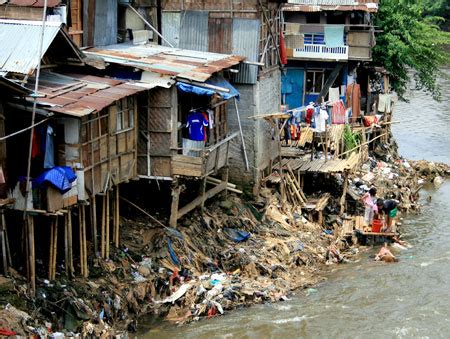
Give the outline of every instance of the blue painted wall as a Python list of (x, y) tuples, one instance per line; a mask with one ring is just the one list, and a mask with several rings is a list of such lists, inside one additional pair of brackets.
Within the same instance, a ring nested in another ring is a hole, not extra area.
[(300, 68), (286, 68), (286, 74), (282, 74), (282, 97), (284, 100), (284, 102), (290, 109), (302, 106), (303, 104), (304, 80), (304, 69)]

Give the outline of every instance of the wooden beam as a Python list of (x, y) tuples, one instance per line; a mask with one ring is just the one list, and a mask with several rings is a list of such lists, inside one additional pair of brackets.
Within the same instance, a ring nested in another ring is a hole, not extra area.
[(195, 199), (190, 203), (185, 206), (179, 210), (178, 211), (178, 219), (180, 218), (194, 209), (202, 204), (203, 201), (209, 199), (215, 195), (226, 189), (226, 183), (222, 183), (217, 186), (213, 188), (206, 192), (205, 192), (204, 196), (200, 196)]
[(120, 242), (120, 210), (119, 206), (120, 206), (119, 202), (120, 196), (119, 185), (116, 186), (115, 199), (115, 218), (116, 222), (115, 233), (116, 231), (115, 238), (115, 245), (118, 249), (119, 248)]
[(349, 172), (347, 171), (345, 171), (344, 177), (343, 190), (342, 197), (341, 195), (340, 202), (340, 214), (343, 214), (345, 210), (346, 194), (347, 194), (348, 186), (348, 180)]
[(95, 195), (90, 198), (90, 207), (91, 225), (91, 229), (92, 239), (94, 247), (94, 252), (96, 256), (98, 252), (97, 226), (97, 210), (96, 201), (96, 197)]
[(74, 268), (73, 259), (73, 242), (72, 238), (73, 234), (72, 225), (72, 211), (73, 210), (69, 209), (66, 217), (67, 219), (67, 228), (68, 248), (68, 260), (69, 276), (73, 277), (75, 272)]
[(106, 217), (105, 236), (105, 258), (108, 259), (110, 254), (110, 193), (108, 190), (105, 197), (106, 199)]
[(5, 231), (6, 227), (4, 215), (4, 211), (3, 209), (0, 211), (1, 215), (1, 222), (0, 227), (1, 243), (2, 257), (3, 269), (4, 275), (7, 276), (8, 274), (8, 263), (7, 259), (6, 242), (6, 233)]
[(181, 191), (181, 186), (178, 185), (178, 183), (175, 183), (175, 187), (172, 188), (172, 194), (171, 211), (169, 224), (170, 226), (175, 228), (177, 224), (178, 216), (179, 198)]
[(35, 253), (34, 230), (34, 216), (30, 215), (27, 215), (26, 222), (27, 235), (28, 269), (28, 283), (31, 296), (35, 297), (36, 287), (35, 261)]

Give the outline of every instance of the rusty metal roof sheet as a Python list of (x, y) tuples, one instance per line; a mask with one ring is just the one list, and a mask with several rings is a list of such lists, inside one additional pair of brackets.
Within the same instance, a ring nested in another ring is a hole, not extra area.
[(75, 53), (75, 55), (81, 59), (82, 53), (78, 49), (73, 42), (61, 28), (62, 24), (58, 22), (46, 22), (44, 31), (42, 51), (41, 57), (38, 55), (42, 29), (42, 22), (38, 21), (12, 20), (8, 20), (0, 19), (0, 71), (7, 73), (15, 73), (31, 75), (37, 67), (40, 60), (46, 53), (48, 49), (59, 33), (64, 38), (67, 44), (69, 44)]
[(293, 0), (288, 4), (283, 5), (283, 11), (302, 12), (309, 12), (332, 11), (355, 11), (374, 12), (378, 12), (378, 0), (367, 1), (365, 0), (354, 1), (352, 0), (348, 1), (344, 0)]
[[(10, 0), (6, 2), (11, 5), (27, 7), (44, 7), (44, 0)], [(56, 7), (60, 5), (62, 1), (58, 0), (48, 0), (46, 5), (50, 8)]]
[[(146, 88), (137, 86), (117, 80), (89, 75), (73, 74), (60, 74), (48, 72), (42, 72), (40, 80), (44, 85), (39, 87), (39, 93), (45, 97), (38, 97), (38, 104), (45, 107), (49, 111), (79, 117), (99, 111), (107, 107), (118, 100), (145, 90)], [(34, 78), (31, 78), (26, 87), (34, 88)]]
[(138, 68), (147, 71), (189, 80), (204, 82), (214, 73), (238, 64), (246, 57), (205, 52), (187, 50), (162, 46), (150, 45), (143, 45), (137, 46), (126, 44), (120, 44), (103, 47), (86, 49), (84, 54), (103, 58), (105, 62), (118, 64)]

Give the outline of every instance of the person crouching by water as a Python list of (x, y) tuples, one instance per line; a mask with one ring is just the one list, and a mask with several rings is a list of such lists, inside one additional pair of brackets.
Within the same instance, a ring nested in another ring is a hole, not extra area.
[(382, 200), (384, 199), (378, 199), (376, 204), (377, 204), (378, 213), (380, 214), (384, 214), (385, 216), (385, 223), (381, 231), (381, 232), (385, 232), (387, 233), (392, 232), (392, 225), (393, 219), (397, 216), (398, 208), (397, 210), (398, 203), (396, 200), (390, 199)]
[(377, 191), (376, 188), (371, 188), (370, 190), (361, 197), (361, 202), (362, 201), (365, 207), (364, 221), (367, 226), (372, 227), (373, 220), (374, 218), (374, 214), (377, 210), (376, 199), (376, 195)]
[(375, 261), (383, 261), (388, 263), (397, 262), (398, 260), (387, 247), (387, 243), (386, 242), (382, 248), (381, 248), (379, 252), (375, 257)]

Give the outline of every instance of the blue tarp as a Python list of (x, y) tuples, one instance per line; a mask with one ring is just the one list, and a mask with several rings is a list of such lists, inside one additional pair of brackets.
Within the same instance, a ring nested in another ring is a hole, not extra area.
[(213, 77), (208, 80), (204, 83), (212, 85), (229, 89), (229, 92), (216, 91), (212, 89), (195, 85), (179, 82), (178, 81), (176, 85), (179, 90), (188, 93), (192, 93), (198, 95), (202, 95), (211, 96), (216, 93), (220, 94), (225, 100), (227, 100), (235, 96), (238, 101), (240, 97), (240, 93), (226, 80), (222, 77), (218, 77)]
[(49, 184), (56, 188), (63, 194), (70, 190), (72, 186), (71, 184), (77, 179), (76, 175), (70, 167), (66, 166), (58, 166), (46, 171), (40, 175), (32, 182), (35, 187), (43, 186), (45, 184)]

